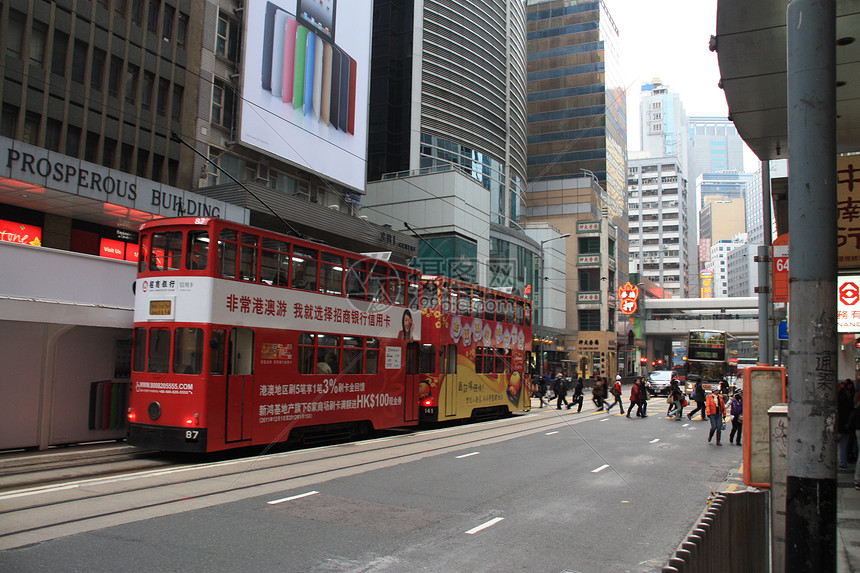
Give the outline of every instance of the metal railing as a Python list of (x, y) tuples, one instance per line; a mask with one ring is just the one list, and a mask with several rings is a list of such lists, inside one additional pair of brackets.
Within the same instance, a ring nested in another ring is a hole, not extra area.
[(768, 508), (769, 491), (745, 491), (741, 492), (725, 492), (717, 494), (702, 517), (663, 568), (661, 573), (721, 573), (727, 571), (735, 573), (762, 573), (770, 570), (770, 554)]

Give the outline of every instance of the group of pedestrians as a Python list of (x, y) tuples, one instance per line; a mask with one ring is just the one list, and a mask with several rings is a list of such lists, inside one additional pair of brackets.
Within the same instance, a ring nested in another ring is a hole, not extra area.
[[(710, 419), (709, 444), (716, 437), (716, 446), (722, 446), (722, 433), (725, 429), (725, 418), (728, 413), (731, 422), (730, 443), (742, 446), (743, 402), (742, 390), (738, 390), (729, 397), (729, 383), (725, 379), (718, 385), (713, 385), (710, 394), (706, 392), (700, 380), (696, 382), (689, 399), (697, 405), (687, 416), (690, 421), (698, 412), (701, 420)], [(613, 386), (609, 386), (605, 377), (597, 376), (592, 391), (592, 400), (598, 411), (611, 411), (614, 406), (618, 405), (620, 414), (630, 418), (634, 411), (636, 417), (647, 417), (648, 402), (651, 398), (650, 384), (641, 376), (635, 379), (630, 391), (629, 402), (626, 412), (621, 398), (622, 394), (621, 377), (619, 373)], [(551, 379), (548, 375), (539, 379), (536, 395), (539, 399), (541, 408), (555, 399), (557, 409), (562, 409), (562, 404), (568, 409), (577, 404), (577, 412), (581, 412), (583, 403), (583, 378), (579, 377), (573, 388), (573, 397), (569, 403), (567, 399), (568, 388), (564, 376), (560, 373)], [(687, 397), (678, 379), (673, 377), (667, 401), (670, 405), (666, 415), (677, 421), (682, 419), (684, 409), (687, 405)], [(547, 390), (552, 389), (553, 395), (547, 399)], [(860, 408), (858, 410), (858, 426), (860, 426)], [(610, 405), (608, 399), (610, 395), (614, 398)]]

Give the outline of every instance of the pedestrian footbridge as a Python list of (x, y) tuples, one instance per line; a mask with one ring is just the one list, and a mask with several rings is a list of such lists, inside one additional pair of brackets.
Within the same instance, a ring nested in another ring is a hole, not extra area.
[(645, 332), (647, 337), (658, 337), (663, 336), (681, 339), (692, 329), (709, 329), (726, 331), (738, 337), (757, 336), (759, 332), (759, 297), (732, 297), (728, 298), (692, 299), (688, 298), (646, 299), (641, 310), (645, 312)]

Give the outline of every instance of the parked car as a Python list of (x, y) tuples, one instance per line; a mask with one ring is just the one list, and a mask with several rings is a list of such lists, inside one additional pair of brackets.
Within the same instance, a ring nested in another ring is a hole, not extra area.
[(671, 385), (671, 383), (673, 372), (666, 370), (658, 371), (652, 371), (648, 376), (648, 381), (650, 384), (650, 391), (652, 395), (661, 395), (668, 396)]

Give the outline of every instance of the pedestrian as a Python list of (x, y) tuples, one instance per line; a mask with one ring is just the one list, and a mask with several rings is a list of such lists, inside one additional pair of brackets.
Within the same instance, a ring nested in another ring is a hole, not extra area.
[(574, 388), (574, 393), (571, 402), (568, 406), (568, 410), (573, 404), (577, 404), (578, 406), (577, 412), (581, 412), (584, 397), (583, 392), (584, 379), (580, 376), (577, 381)]
[(637, 406), (637, 417), (641, 417), (641, 386), (640, 382), (642, 377), (638, 377), (634, 382), (631, 388), (631, 391), (629, 399), (630, 403), (627, 410), (626, 417), (630, 418), (630, 415), (633, 409), (634, 405)]
[(705, 420), (706, 416), (705, 411), (705, 398), (706, 398), (704, 389), (702, 385), (701, 379), (696, 379), (694, 390), (691, 395), (691, 400), (695, 401), (697, 406), (693, 411), (687, 414), (688, 419), (692, 419), (693, 415), (700, 411), (701, 420)]
[(592, 399), (593, 403), (597, 406), (597, 411), (604, 411), (604, 402), (605, 382), (600, 376), (596, 376), (595, 383), (592, 389)]
[(847, 468), (849, 449), (852, 430), (847, 423), (853, 411), (853, 385), (849, 379), (847, 379), (839, 385), (837, 396), (837, 424), (839, 451), (839, 467), (843, 469)]
[(706, 403), (706, 412), (710, 420), (711, 426), (708, 438), (709, 444), (716, 432), (716, 445), (721, 447), (721, 433), (723, 429), (725, 410), (725, 402), (723, 396), (719, 391), (719, 386), (713, 386), (711, 394), (707, 396)]
[(620, 374), (616, 376), (615, 385), (609, 389), (609, 393), (614, 397), (614, 402), (605, 409), (608, 413), (612, 408), (612, 407), (618, 404), (621, 415), (625, 414), (624, 408), (621, 399), (622, 392), (621, 379)]
[(724, 399), (728, 399), (729, 395), (729, 384), (726, 378), (724, 376), (720, 382), (719, 386), (721, 394), (724, 396)]
[[(729, 401), (729, 413), (731, 417), (731, 421), (732, 425), (730, 435), (730, 443), (734, 443), (741, 447), (742, 443), (743, 405), (742, 400), (742, 391), (738, 389)], [(734, 438), (737, 433), (737, 440), (734, 442)]]
[(555, 392), (554, 390), (556, 386), (554, 380), (549, 373), (547, 373), (543, 376), (543, 380), (549, 391), (553, 391), (553, 395), (547, 397), (547, 403), (549, 403), (556, 398)]
[[(651, 397), (651, 385), (649, 380), (640, 376), (640, 399), (641, 417), (647, 417), (647, 408), (648, 402)], [(636, 413), (639, 415), (639, 412)]]
[(557, 409), (561, 409), (562, 402), (569, 407), (568, 403), (566, 398), (567, 392), (566, 384), (564, 379), (562, 373), (558, 373), (553, 383), (554, 385), (553, 389), (556, 395), (557, 399), (556, 403), (557, 405)]
[(681, 420), (686, 399), (685, 395), (681, 389), (678, 379), (676, 377), (672, 377), (670, 387), (670, 397), (672, 401), (669, 411), (667, 413), (668, 416), (674, 416), (674, 420), (677, 421)]
[(549, 402), (545, 400), (548, 389), (546, 379), (543, 377), (538, 377), (538, 391), (537, 391), (540, 402), (540, 408), (543, 408), (546, 401), (546, 405), (549, 405)]

